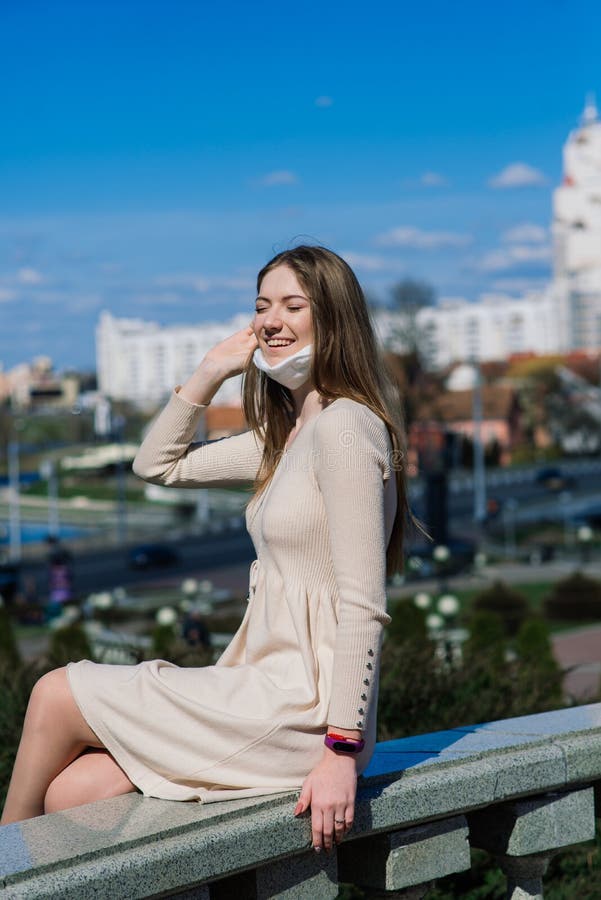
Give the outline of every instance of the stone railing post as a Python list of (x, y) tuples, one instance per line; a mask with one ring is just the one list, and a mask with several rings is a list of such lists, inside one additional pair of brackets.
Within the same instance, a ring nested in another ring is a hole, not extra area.
[(332, 900), (339, 894), (337, 862), (337, 852), (335, 848), (330, 852), (317, 854), (314, 850), (289, 858), (279, 860), (257, 868), (255, 875), (256, 879), (256, 900), (268, 900), (276, 897), (283, 900)]
[(538, 900), (544, 896), (542, 879), (552, 855), (560, 848), (591, 840), (595, 835), (594, 790), (590, 787), (567, 792), (553, 792), (542, 796), (504, 803), (469, 814), (470, 841), (473, 846), (487, 850), (496, 856), (508, 880), (507, 897), (511, 900)]
[(342, 882), (349, 882), (368, 889), (377, 897), (380, 890), (383, 896), (408, 898), (406, 900), (417, 900), (425, 895), (432, 880), (470, 868), (470, 853), (467, 821), (463, 815), (344, 843), (339, 848), (339, 877)]

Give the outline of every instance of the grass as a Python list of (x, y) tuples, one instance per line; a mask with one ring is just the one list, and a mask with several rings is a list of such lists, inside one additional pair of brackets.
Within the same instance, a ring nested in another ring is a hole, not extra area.
[[(528, 603), (531, 614), (544, 616), (544, 599), (551, 593), (556, 581), (542, 581), (541, 582), (521, 583), (510, 584), (511, 588), (525, 597)], [(487, 586), (458, 591), (448, 590), (456, 597), (460, 605), (459, 618), (465, 620), (469, 615), (476, 597), (486, 590)], [(545, 619), (551, 633), (556, 634), (601, 624), (600, 620), (579, 621), (553, 620)], [(416, 588), (415, 593), (419, 593), (419, 588)]]
[[(115, 480), (89, 479), (61, 481), (59, 488), (59, 499), (69, 499), (76, 496), (84, 496), (92, 500), (116, 501), (117, 491)], [(144, 502), (144, 485), (140, 482), (139, 486), (134, 483), (128, 483), (125, 491), (126, 499), (131, 502)], [(40, 481), (29, 486), (24, 493), (30, 496), (47, 497), (48, 490), (46, 482)]]
[[(567, 619), (546, 619), (544, 612), (544, 602), (555, 586), (555, 581), (537, 581), (524, 584), (512, 584), (511, 588), (524, 596), (528, 602), (531, 614), (543, 616), (546, 620), (551, 634), (560, 634), (566, 631), (571, 631), (575, 628), (583, 628), (601, 624), (598, 619), (592, 619), (588, 621), (577, 620), (571, 621)], [(461, 608), (461, 614), (465, 615), (470, 613), (473, 602), (478, 595), (482, 593), (482, 588), (472, 589), (465, 591), (457, 591), (455, 595), (459, 601)]]

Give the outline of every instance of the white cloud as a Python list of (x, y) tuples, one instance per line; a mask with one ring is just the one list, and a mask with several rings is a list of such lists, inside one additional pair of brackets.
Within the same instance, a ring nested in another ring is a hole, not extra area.
[(256, 278), (249, 276), (237, 276), (229, 277), (225, 277), (220, 277), (215, 279), (215, 285), (220, 288), (227, 290), (244, 291), (256, 292)]
[(544, 227), (531, 223), (521, 223), (504, 232), (501, 237), (502, 241), (506, 243), (544, 243), (547, 239), (547, 231)]
[(0, 287), (0, 302), (9, 302), (17, 299), (17, 293), (11, 289), (5, 288)]
[(289, 170), (275, 170), (266, 174), (259, 179), (259, 183), (261, 186), (270, 187), (286, 185), (292, 185), (298, 183), (298, 178), (296, 174)]
[(403, 267), (398, 261), (385, 258), (377, 255), (358, 253), (350, 251), (348, 252), (342, 252), (341, 255), (350, 266), (358, 270), (368, 272), (398, 272), (403, 271)]
[(37, 320), (30, 320), (23, 324), (23, 331), (28, 334), (40, 334), (44, 329), (44, 325), (41, 321)]
[(332, 97), (327, 95), (319, 95), (315, 100), (315, 106), (322, 108), (328, 108), (332, 106), (334, 102)]
[(22, 268), (18, 270), (16, 279), (18, 283), (25, 285), (34, 285), (41, 284), (44, 280), (44, 279), (40, 272), (32, 268)]
[(517, 293), (525, 293), (543, 290), (548, 283), (548, 278), (540, 277), (538, 278), (534, 277), (530, 278), (526, 277), (508, 277), (494, 280), (491, 285), (494, 290)]
[(428, 187), (438, 187), (447, 186), (449, 182), (447, 178), (441, 174), (433, 171), (427, 171), (422, 173), (419, 179), (421, 185)]
[(100, 296), (95, 294), (91, 294), (89, 295), (79, 295), (74, 297), (69, 300), (67, 305), (70, 312), (77, 314), (86, 313), (91, 311), (100, 310), (103, 302)]
[(464, 247), (471, 243), (472, 239), (470, 235), (453, 232), (437, 231), (428, 231), (410, 226), (400, 226), (376, 237), (376, 243), (382, 246), (401, 247), (410, 247), (415, 249), (432, 250), (448, 247)]
[(507, 247), (494, 250), (484, 255), (478, 262), (476, 266), (480, 271), (492, 273), (505, 271), (549, 262), (551, 258), (551, 248), (546, 245), (537, 246), (516, 244)]
[(544, 174), (539, 170), (523, 162), (516, 162), (508, 165), (498, 173), (488, 180), (488, 185), (493, 188), (502, 189), (544, 185), (547, 180)]
[(214, 290), (239, 291), (255, 291), (255, 280), (251, 277), (242, 275), (238, 276), (207, 276), (196, 274), (180, 273), (155, 277), (153, 284), (163, 289), (174, 291), (180, 290), (189, 291), (205, 294)]
[(191, 290), (200, 293), (205, 293), (210, 290), (211, 285), (210, 280), (204, 276), (192, 274), (181, 273), (177, 274), (163, 276), (159, 276), (153, 281), (156, 285), (162, 288)]
[(137, 306), (175, 306), (181, 304), (182, 300), (181, 295), (175, 291), (164, 291), (157, 293), (153, 293), (149, 291), (137, 294), (133, 294), (128, 297), (128, 302)]

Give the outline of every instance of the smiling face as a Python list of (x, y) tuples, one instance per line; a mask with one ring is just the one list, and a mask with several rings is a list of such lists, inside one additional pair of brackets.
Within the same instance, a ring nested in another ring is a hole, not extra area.
[(292, 270), (285, 265), (281, 265), (267, 272), (261, 282), (253, 324), (259, 346), (268, 362), (273, 365), (313, 343), (313, 332), (309, 297)]

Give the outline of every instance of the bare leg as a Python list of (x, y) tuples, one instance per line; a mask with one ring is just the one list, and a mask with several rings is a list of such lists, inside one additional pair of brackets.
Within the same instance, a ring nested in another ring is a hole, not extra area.
[(45, 795), (44, 811), (48, 813), (60, 811), (102, 799), (114, 797), (137, 790), (107, 750), (92, 749), (81, 754), (53, 779)]
[(33, 689), (26, 714), (21, 740), (14, 766), (5, 806), (0, 824), (6, 824), (40, 815), (44, 812), (44, 798), (49, 787), (58, 774), (76, 758), (87, 747), (102, 747), (101, 742), (87, 724), (80, 712), (71, 693), (65, 668), (61, 668), (48, 673), (39, 680)]

